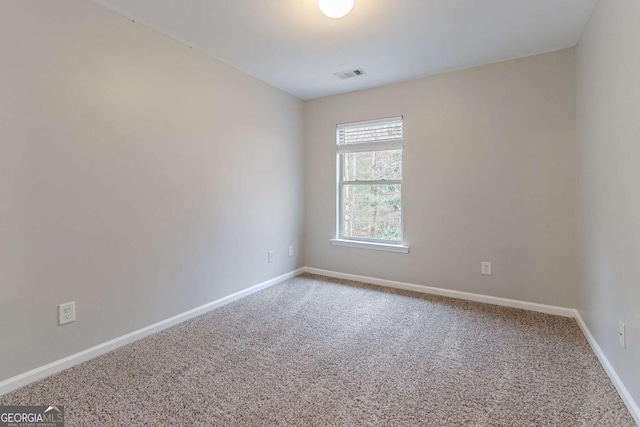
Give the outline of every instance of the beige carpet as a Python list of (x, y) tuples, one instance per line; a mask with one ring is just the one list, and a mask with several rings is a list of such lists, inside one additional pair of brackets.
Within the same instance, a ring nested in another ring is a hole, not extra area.
[(312, 276), (300, 276), (170, 329), (127, 346), (0, 398), (0, 404), (64, 404), (68, 426), (207, 426), (211, 425), (416, 426), (631, 426), (635, 425), (573, 319), (393, 290)]

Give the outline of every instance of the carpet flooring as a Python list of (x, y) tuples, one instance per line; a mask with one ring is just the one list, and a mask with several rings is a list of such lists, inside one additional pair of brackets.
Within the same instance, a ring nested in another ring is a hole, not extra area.
[(0, 404), (64, 404), (67, 426), (475, 426), (634, 426), (632, 419), (573, 319), (402, 291), (307, 275), (302, 275), (1, 397)]

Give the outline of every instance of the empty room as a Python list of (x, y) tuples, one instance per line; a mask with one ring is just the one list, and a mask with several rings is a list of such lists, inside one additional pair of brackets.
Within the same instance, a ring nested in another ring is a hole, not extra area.
[(0, 0), (0, 427), (141, 426), (565, 426), (624, 427), (640, 424), (640, 0)]

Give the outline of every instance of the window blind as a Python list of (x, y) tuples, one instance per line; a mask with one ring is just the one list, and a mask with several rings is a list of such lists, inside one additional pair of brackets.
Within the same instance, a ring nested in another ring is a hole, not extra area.
[(402, 148), (403, 138), (403, 117), (396, 117), (391, 118), (362, 122), (337, 125), (337, 145), (339, 153), (383, 150), (392, 150)]

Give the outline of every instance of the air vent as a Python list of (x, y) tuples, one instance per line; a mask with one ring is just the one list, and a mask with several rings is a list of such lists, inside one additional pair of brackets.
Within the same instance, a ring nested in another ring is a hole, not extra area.
[(349, 70), (336, 73), (334, 73), (334, 75), (341, 79), (348, 79), (354, 77), (361, 76), (366, 74), (366, 72), (360, 68), (353, 70)]

